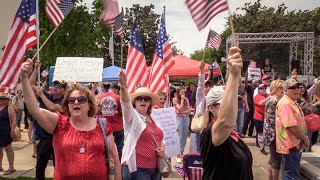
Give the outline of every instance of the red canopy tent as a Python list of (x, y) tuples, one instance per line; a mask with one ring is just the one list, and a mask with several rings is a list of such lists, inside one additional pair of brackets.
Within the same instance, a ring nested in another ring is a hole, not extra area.
[[(200, 71), (199, 66), (199, 61), (188, 58), (182, 55), (176, 55), (174, 58), (175, 63), (173, 67), (172, 66), (168, 73), (169, 75), (170, 80), (183, 79), (193, 79), (198, 78), (198, 75)], [(217, 70), (213, 70), (213, 76), (215, 77), (219, 75), (220, 75), (220, 73), (219, 69), (215, 69)], [(205, 74), (208, 74), (208, 66), (210, 66), (211, 65), (207, 64), (205, 66)]]

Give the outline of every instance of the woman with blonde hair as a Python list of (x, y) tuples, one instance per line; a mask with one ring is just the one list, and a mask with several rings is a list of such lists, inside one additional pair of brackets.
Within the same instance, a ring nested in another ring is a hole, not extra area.
[[(114, 141), (111, 128), (109, 127), (101, 127), (99, 119), (94, 118), (97, 108), (95, 97), (88, 89), (79, 84), (75, 84), (68, 89), (66, 93), (61, 106), (63, 110), (63, 114), (59, 113), (60, 112), (55, 113), (39, 107), (35, 96), (32, 90), (30, 82), (28, 78), (32, 70), (32, 62), (30, 59), (21, 65), (21, 70), (20, 75), (23, 91), (25, 95), (26, 104), (30, 113), (39, 124), (44, 129), (49, 133), (53, 134), (53, 145), (56, 162), (55, 164), (54, 179), (108, 179), (108, 165), (106, 163), (106, 153), (105, 142), (107, 143), (109, 151), (109, 158), (114, 159), (114, 169), (115, 179), (118, 180), (122, 179), (121, 174), (120, 164), (116, 147)], [(106, 141), (104, 137), (103, 129), (106, 129)]]
[(16, 115), (14, 109), (10, 106), (9, 105), (9, 101), (10, 99), (7, 93), (0, 92), (0, 171), (3, 171), (2, 163), (3, 155), (3, 149), (5, 149), (7, 156), (7, 157), (9, 164), (9, 169), (3, 175), (7, 175), (11, 174), (16, 171), (14, 168), (14, 152), (12, 146), (12, 142), (15, 135), (16, 119)]
[(204, 170), (202, 180), (209, 180), (216, 179), (231, 180), (235, 179), (240, 180), (253, 180), (252, 164), (253, 160), (252, 155), (248, 147), (234, 129), (236, 123), (238, 108), (238, 89), (240, 72), (243, 65), (240, 53), (240, 49), (236, 47), (232, 47), (229, 51), (228, 58), (228, 77), (225, 89), (220, 86), (214, 86), (208, 93), (206, 97), (206, 110), (202, 120), (209, 122), (208, 124), (201, 133), (201, 156)]
[(282, 86), (283, 80), (276, 80), (271, 83), (270, 87), (270, 91), (271, 93), (267, 101), (265, 106), (264, 121), (264, 127), (263, 131), (264, 135), (264, 145), (270, 146), (269, 147), (270, 153), (271, 155), (268, 164), (270, 165), (268, 175), (269, 173), (269, 180), (278, 180), (279, 178), (279, 174), (281, 163), (282, 155), (276, 152), (276, 142), (275, 138), (276, 134), (275, 126), (276, 118), (276, 106), (279, 100), (282, 98), (283, 94), (283, 90)]

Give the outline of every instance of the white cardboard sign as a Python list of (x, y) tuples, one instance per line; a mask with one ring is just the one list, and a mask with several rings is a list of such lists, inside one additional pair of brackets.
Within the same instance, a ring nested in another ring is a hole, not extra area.
[(101, 82), (102, 80), (103, 68), (103, 58), (80, 57), (58, 57), (56, 61), (53, 79), (53, 81), (58, 80), (63, 80), (69, 82)]
[(253, 68), (249, 67), (248, 70), (248, 80), (260, 80), (261, 78), (261, 72), (260, 68)]
[(177, 130), (176, 117), (175, 107), (169, 107), (169, 108), (165, 108), (155, 109), (152, 110), (152, 116), (158, 120), (163, 131), (164, 135), (165, 148), (165, 152), (168, 157), (173, 157), (178, 155), (181, 153), (180, 148), (180, 143)]

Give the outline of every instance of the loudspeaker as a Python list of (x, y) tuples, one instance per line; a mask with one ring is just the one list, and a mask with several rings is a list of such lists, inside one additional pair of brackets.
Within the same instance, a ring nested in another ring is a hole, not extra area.
[(298, 75), (300, 71), (300, 61), (298, 60), (292, 60), (291, 63), (291, 72), (293, 69), (297, 69)]

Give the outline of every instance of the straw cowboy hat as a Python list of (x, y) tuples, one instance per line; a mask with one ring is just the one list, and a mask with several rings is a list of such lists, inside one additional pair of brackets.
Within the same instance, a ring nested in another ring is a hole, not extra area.
[(9, 97), (7, 93), (1, 92), (0, 93), (0, 98), (3, 99), (9, 99)]
[(152, 100), (152, 105), (156, 105), (160, 104), (160, 100), (159, 96), (153, 93), (152, 93), (150, 89), (146, 87), (140, 87), (136, 89), (134, 93), (130, 94), (130, 98), (132, 103), (133, 103), (136, 97), (141, 96), (147, 96), (151, 98)]

